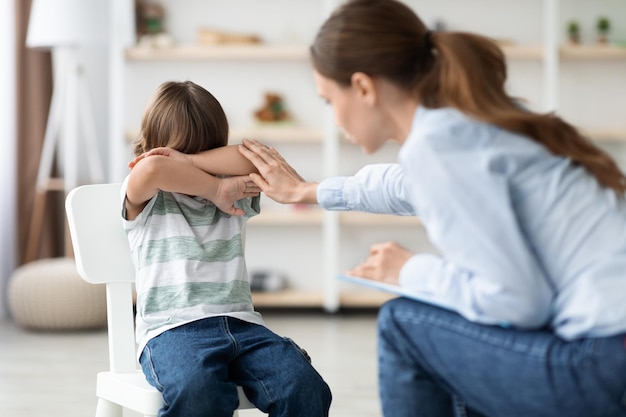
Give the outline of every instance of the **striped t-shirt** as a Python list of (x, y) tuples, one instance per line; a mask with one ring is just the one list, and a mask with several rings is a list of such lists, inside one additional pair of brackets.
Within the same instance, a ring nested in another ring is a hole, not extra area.
[[(214, 316), (229, 316), (257, 324), (263, 325), (261, 315), (253, 309), (244, 252), (243, 232), (247, 219), (259, 213), (259, 197), (243, 199), (234, 204), (246, 212), (245, 216), (231, 216), (219, 210), (208, 200), (176, 193), (159, 191), (134, 220), (123, 220), (124, 228), (128, 237), (136, 273), (137, 308), (136, 321), (136, 336), (139, 356), (148, 340), (167, 330), (196, 320)], [(128, 177), (122, 187), (122, 205), (125, 199)]]

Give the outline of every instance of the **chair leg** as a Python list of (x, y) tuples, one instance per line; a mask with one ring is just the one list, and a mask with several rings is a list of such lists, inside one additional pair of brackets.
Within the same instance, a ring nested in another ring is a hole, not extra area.
[(99, 397), (95, 417), (123, 417), (123, 408), (119, 405), (103, 399)]

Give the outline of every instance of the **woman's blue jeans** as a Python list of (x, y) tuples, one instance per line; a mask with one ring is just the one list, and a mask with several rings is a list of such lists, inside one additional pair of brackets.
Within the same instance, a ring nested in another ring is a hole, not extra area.
[(279, 336), (262, 326), (246, 322), (235, 318), (220, 316), (195, 321), (169, 330), (150, 340), (141, 355), (140, 362), (147, 381), (163, 393), (164, 406), (158, 415), (162, 417), (231, 417), (238, 404), (237, 384), (242, 386), (248, 398), (257, 408), (273, 417), (317, 417), (328, 416), (331, 399), (330, 389), (299, 348), (290, 339)]
[(626, 335), (603, 338), (584, 339), (570, 342), (564, 341), (548, 331), (523, 331), (473, 323), (452, 312), (412, 300), (399, 298), (389, 301), (380, 309), (378, 322), (379, 344), (379, 383), (383, 415), (387, 417), (447, 417), (478, 416), (501, 417), (626, 417)]

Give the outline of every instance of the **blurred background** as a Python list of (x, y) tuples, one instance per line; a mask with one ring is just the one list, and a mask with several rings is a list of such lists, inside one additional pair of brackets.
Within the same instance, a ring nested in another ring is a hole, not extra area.
[[(128, 172), (126, 164), (132, 157), (130, 144), (138, 135), (141, 115), (150, 95), (159, 84), (168, 80), (192, 80), (210, 90), (224, 106), (231, 126), (230, 144), (254, 137), (278, 149), (305, 179), (317, 181), (331, 175), (349, 175), (367, 163), (394, 162), (399, 147), (387, 144), (378, 154), (368, 156), (343, 139), (333, 124), (333, 116), (316, 93), (307, 51), (320, 24), (341, 0), (226, 0), (82, 0), (0, 0), (0, 192), (0, 317), (13, 336), (34, 331), (61, 332), (102, 328), (105, 312), (103, 291), (78, 286), (76, 274), (71, 268), (72, 251), (65, 229), (63, 202), (66, 192), (79, 184), (122, 181)], [(499, 41), (509, 65), (508, 90), (534, 111), (555, 112), (575, 125), (626, 166), (626, 3), (622, 0), (405, 0), (432, 30), (474, 31)], [(278, 318), (300, 311), (317, 312), (321, 320), (334, 320), (349, 311), (368, 312), (367, 333), (372, 336), (376, 310), (390, 295), (335, 280), (335, 276), (365, 258), (372, 243), (392, 239), (415, 251), (434, 251), (417, 219), (325, 212), (309, 206), (282, 206), (263, 198), (262, 213), (249, 223), (247, 235), (247, 260), (253, 283), (255, 305)], [(364, 360), (375, 366), (373, 350)], [(0, 372), (0, 386), (6, 375)]]

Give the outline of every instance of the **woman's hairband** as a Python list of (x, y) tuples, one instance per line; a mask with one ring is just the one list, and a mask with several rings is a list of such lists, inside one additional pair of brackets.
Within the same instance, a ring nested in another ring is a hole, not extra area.
[(427, 50), (431, 50), (433, 47), (431, 40), (431, 38), (433, 31), (429, 30), (427, 30), (424, 37), (424, 44)]

